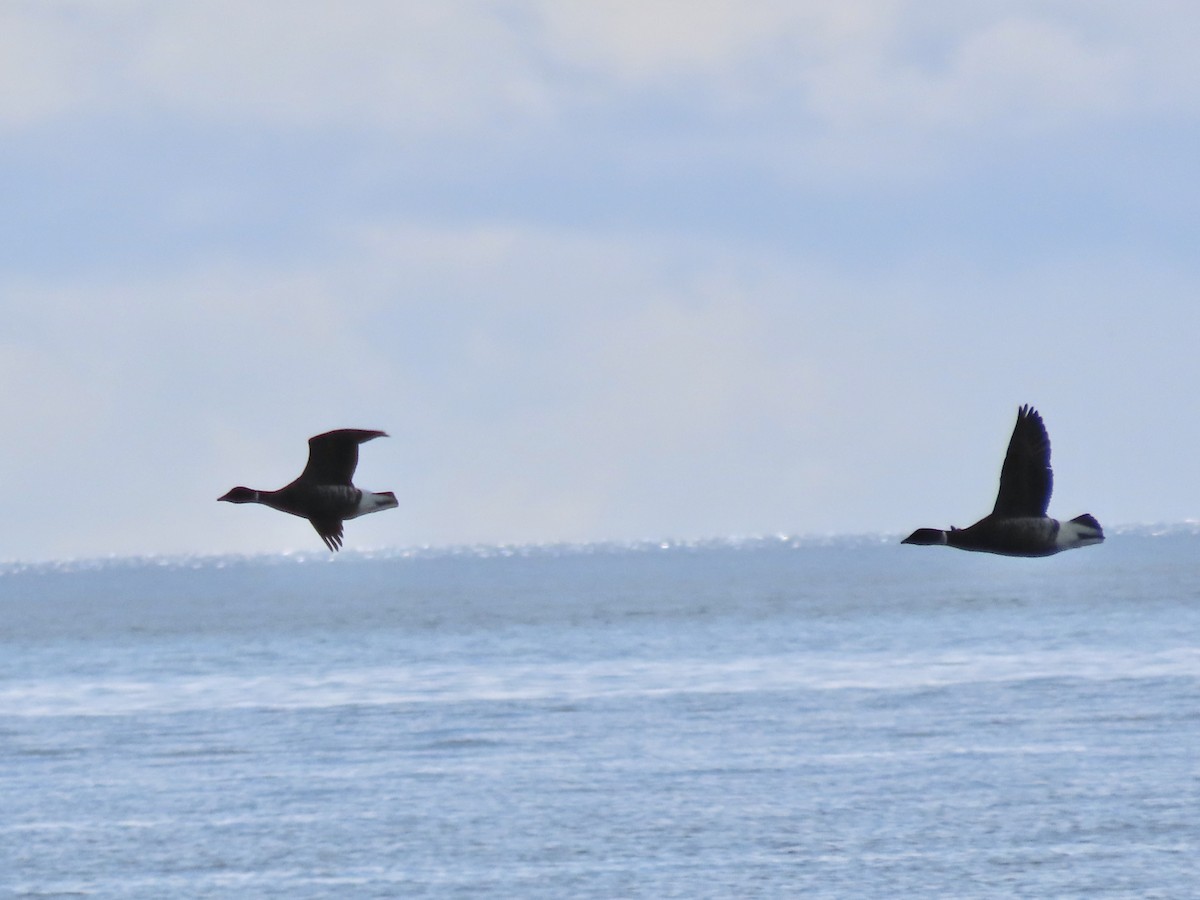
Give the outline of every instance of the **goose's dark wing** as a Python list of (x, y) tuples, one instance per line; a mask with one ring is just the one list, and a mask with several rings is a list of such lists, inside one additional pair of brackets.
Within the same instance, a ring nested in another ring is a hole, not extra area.
[(343, 521), (336, 518), (310, 518), (311, 523), (330, 551), (335, 552), (343, 545)]
[(374, 430), (350, 429), (339, 429), (309, 438), (309, 457), (306, 466), (298, 480), (321, 485), (350, 485), (358, 462), (358, 445), (377, 437), (386, 436), (385, 432)]
[(1040, 414), (1029, 405), (1020, 408), (1002, 469), (998, 494), (993, 514), (998, 517), (1045, 517), (1052, 490), (1053, 477), (1050, 463), (1050, 442)]

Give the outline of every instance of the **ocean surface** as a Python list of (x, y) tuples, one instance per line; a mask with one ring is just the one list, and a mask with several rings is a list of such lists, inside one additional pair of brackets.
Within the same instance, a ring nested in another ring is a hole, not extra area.
[(432, 550), (370, 554), (114, 560), (0, 567), (0, 897), (896, 898), (901, 897), (1200, 897), (1200, 533), (1192, 526), (1112, 532), (1107, 543), (1035, 561), (898, 545), (896, 537)]

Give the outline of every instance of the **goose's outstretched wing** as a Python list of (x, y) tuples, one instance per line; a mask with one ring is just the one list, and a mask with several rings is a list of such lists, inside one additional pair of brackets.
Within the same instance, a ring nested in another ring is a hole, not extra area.
[(338, 429), (309, 438), (309, 456), (306, 466), (298, 480), (319, 485), (350, 485), (357, 465), (358, 457), (358, 445), (375, 438), (387, 436), (384, 431), (355, 429)]
[(1050, 441), (1040, 414), (1029, 405), (1020, 407), (1001, 472), (998, 495), (992, 515), (999, 517), (1040, 517), (1046, 515), (1053, 485), (1053, 476), (1050, 464)]

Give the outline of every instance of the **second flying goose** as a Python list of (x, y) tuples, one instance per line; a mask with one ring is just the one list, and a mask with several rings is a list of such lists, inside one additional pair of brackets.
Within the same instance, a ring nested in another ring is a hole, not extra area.
[(981, 551), (1010, 556), (1035, 557), (1052, 555), (1063, 550), (1100, 543), (1105, 539), (1101, 526), (1091, 514), (1084, 514), (1064, 523), (1049, 517), (1047, 511), (1052, 490), (1053, 476), (1050, 464), (1050, 441), (1041, 417), (1030, 405), (1020, 407), (1001, 473), (998, 495), (993, 512), (965, 529), (952, 528), (948, 531), (930, 528), (917, 529), (901, 543), (920, 545), (944, 545), (966, 550)]

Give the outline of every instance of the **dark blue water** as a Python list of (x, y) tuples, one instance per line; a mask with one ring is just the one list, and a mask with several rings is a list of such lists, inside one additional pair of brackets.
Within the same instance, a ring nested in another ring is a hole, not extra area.
[(1114, 534), (1106, 544), (1042, 560), (1012, 560), (865, 538), (671, 546), (536, 548), (363, 556), (172, 560), (0, 567), (0, 896), (165, 897), (1197, 897), (1200, 793), (1200, 537), (1184, 528)]

